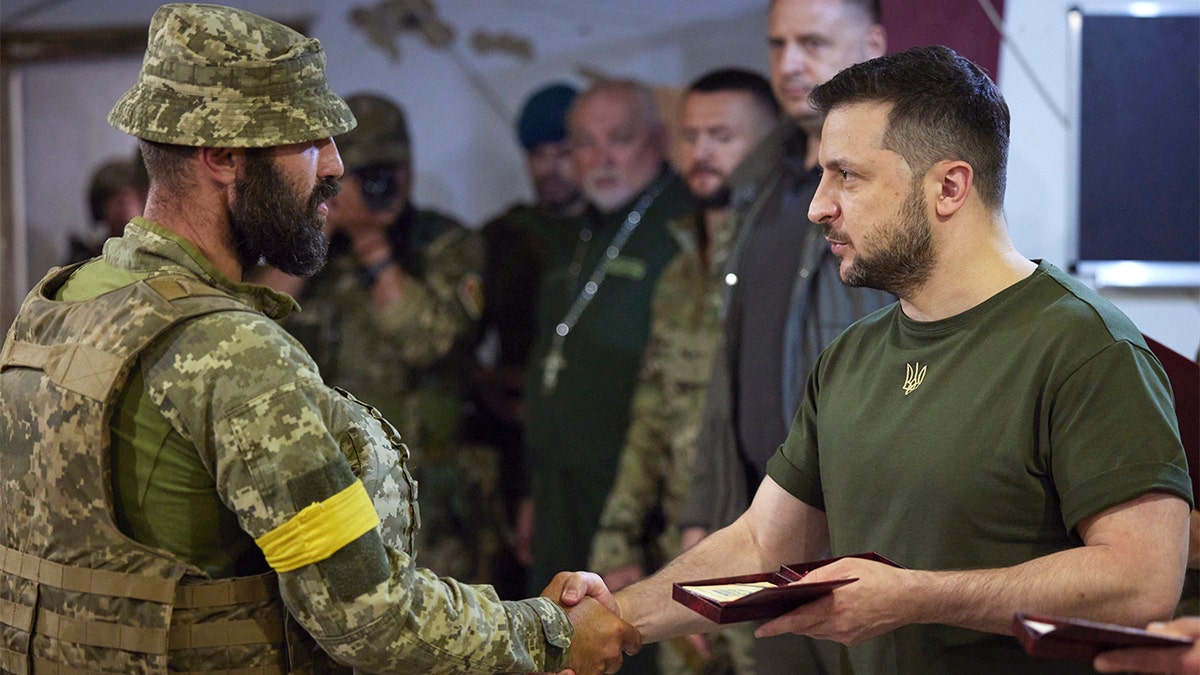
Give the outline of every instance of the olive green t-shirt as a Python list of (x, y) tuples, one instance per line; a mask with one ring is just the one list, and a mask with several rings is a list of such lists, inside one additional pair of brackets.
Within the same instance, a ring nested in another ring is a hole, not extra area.
[[(1083, 544), (1075, 528), (1082, 519), (1154, 489), (1193, 500), (1167, 378), (1134, 325), (1111, 304), (1044, 261), (1032, 275), (974, 308), (948, 319), (922, 323), (905, 318), (899, 304), (879, 311), (851, 327), (825, 351), (807, 382), (807, 392), (787, 439), (768, 466), (768, 474), (795, 497), (827, 513), (833, 555), (874, 551), (910, 568), (926, 570), (1001, 568)], [(910, 625), (848, 650), (855, 673), (1072, 672), (1073, 665), (1029, 660), (1014, 638), (939, 625)]]

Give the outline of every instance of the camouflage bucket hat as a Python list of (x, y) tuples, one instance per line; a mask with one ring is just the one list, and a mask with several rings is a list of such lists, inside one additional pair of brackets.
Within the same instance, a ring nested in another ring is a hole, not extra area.
[(151, 20), (147, 49), (137, 82), (116, 104), (107, 118), (119, 130), (147, 140), (189, 146), (228, 147), (265, 147), (310, 141), (337, 135), (354, 128), (355, 118), (347, 106), (329, 87), (324, 76), (325, 56), (319, 42), (282, 25), (242, 10), (215, 5), (193, 4), (167, 4), (158, 9)]
[(407, 162), (410, 157), (410, 141), (405, 113), (399, 106), (385, 98), (371, 94), (357, 94), (346, 97), (346, 103), (358, 121), (358, 126), (351, 131), (335, 138), (347, 174), (367, 166), (376, 165), (399, 165)]

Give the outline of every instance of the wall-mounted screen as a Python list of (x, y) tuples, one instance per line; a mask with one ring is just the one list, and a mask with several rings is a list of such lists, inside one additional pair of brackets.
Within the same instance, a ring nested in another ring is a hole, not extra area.
[(1074, 165), (1071, 203), (1077, 238), (1076, 272), (1094, 275), (1097, 286), (1200, 286), (1200, 1), (1180, 2), (1084, 2), (1070, 10), (1068, 21), (1072, 54), (1071, 87), (1072, 150), (1067, 157)]

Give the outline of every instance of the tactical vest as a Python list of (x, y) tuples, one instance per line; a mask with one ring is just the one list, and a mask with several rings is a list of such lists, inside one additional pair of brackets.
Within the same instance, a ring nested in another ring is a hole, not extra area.
[(75, 268), (66, 268), (45, 278), (26, 299), (0, 353), (0, 671), (7, 673), (140, 673), (213, 672), (263, 675), (309, 669), (314, 643), (288, 616), (279, 596), (276, 574), (215, 580), (196, 567), (164, 551), (135, 542), (117, 529), (112, 502), (109, 423), (120, 391), (142, 351), (167, 329), (191, 318), (215, 312), (252, 310), (223, 292), (187, 276), (156, 276), (81, 303), (51, 300)]

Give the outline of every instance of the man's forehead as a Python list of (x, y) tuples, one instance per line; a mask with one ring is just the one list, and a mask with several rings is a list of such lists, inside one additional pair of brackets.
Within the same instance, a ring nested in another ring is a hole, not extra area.
[(843, 16), (848, 14), (846, 4), (840, 0), (778, 0), (768, 15), (768, 34), (774, 37), (814, 37), (828, 32), (840, 24)]
[(631, 96), (612, 95), (598, 95), (592, 99), (583, 101), (571, 117), (571, 125), (574, 130), (587, 131), (625, 129), (635, 130), (644, 126), (643, 121), (637, 113), (636, 103)]
[(888, 116), (892, 108), (891, 103), (873, 101), (838, 105), (828, 112), (823, 127), (819, 154), (823, 160), (841, 155), (860, 154), (866, 152), (883, 150), (883, 136), (887, 128)]
[(754, 94), (744, 89), (723, 89), (712, 91), (691, 91), (684, 97), (684, 107), (702, 107), (708, 109), (723, 107), (734, 106), (744, 103), (752, 103)]
[(745, 116), (753, 102), (749, 93), (737, 90), (724, 90), (712, 92), (693, 92), (686, 97), (682, 110), (682, 116), (685, 122), (690, 118), (709, 120), (716, 119), (734, 120)]
[[(851, 127), (850, 132), (856, 128), (860, 132), (853, 135), (870, 135), (876, 131), (881, 135), (886, 126), (893, 104), (889, 102), (879, 101), (863, 101), (836, 105), (828, 113), (826, 117), (826, 131), (832, 126)], [(826, 139), (823, 133), (822, 140)]]

